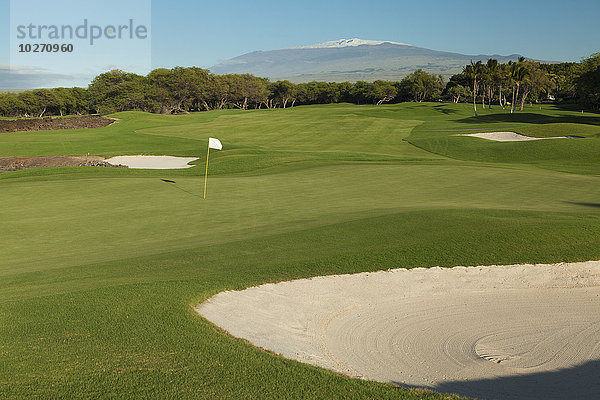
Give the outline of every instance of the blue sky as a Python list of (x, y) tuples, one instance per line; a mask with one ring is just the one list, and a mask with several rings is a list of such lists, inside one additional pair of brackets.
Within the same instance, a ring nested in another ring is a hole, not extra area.
[[(506, 0), (495, 2), (425, 0), (421, 1), (387, 0), (355, 1), (323, 0), (319, 1), (307, 0), (296, 2), (262, 0), (217, 2), (213, 1), (179, 1), (153, 0), (152, 5), (151, 67), (196, 66), (209, 67), (221, 61), (255, 50), (265, 50), (310, 44), (343, 38), (353, 38), (398, 41), (432, 49), (471, 54), (521, 54), (534, 59), (562, 61), (578, 61), (582, 58), (600, 50), (600, 0), (573, 0), (569, 2), (553, 0)], [(0, 65), (10, 63), (9, 16), (10, 0), (0, 0)], [(44, 15), (48, 21), (64, 19), (69, 13), (68, 7), (58, 6)], [(70, 3), (91, 5), (104, 3), (78, 0)], [(73, 68), (78, 68), (78, 61), (68, 63)], [(119, 65), (119, 60), (109, 60), (110, 64)]]
[[(440, 0), (406, 1), (402, 0), (384, 1), (317, 1), (307, 0), (296, 2), (258, 0), (238, 2), (177, 2), (176, 8), (167, 2), (153, 1), (153, 53), (156, 64), (174, 61), (187, 65), (193, 61), (208, 67), (221, 60), (256, 50), (266, 50), (354, 37), (365, 39), (398, 41), (432, 49), (471, 54), (523, 54), (531, 58), (561, 61), (577, 61), (595, 51), (600, 51), (600, 1), (596, 0), (549, 0), (462, 1)], [(180, 38), (175, 40), (175, 31)]]

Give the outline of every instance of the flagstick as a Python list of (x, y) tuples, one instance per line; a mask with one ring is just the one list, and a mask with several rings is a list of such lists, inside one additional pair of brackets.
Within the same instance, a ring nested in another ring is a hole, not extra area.
[(207, 155), (206, 166), (205, 177), (204, 186), (203, 199), (205, 199), (206, 195), (207, 178), (208, 166), (209, 159), (210, 145), (210, 140), (209, 143), (207, 150)]

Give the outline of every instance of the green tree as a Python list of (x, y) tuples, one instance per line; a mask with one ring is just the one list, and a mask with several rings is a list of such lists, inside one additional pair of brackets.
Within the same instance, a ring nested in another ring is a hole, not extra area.
[(148, 78), (139, 75), (118, 70), (113, 70), (96, 76), (88, 88), (90, 106), (96, 113), (106, 114), (114, 112), (127, 110), (131, 107), (139, 107), (142, 100), (139, 96), (144, 96), (143, 90), (149, 88), (142, 83)]
[(600, 53), (595, 53), (590, 56), (582, 60), (581, 67), (581, 72), (580, 76), (576, 78), (577, 89), (582, 103), (586, 105), (590, 105), (596, 109), (600, 108)]
[(453, 103), (459, 103), (461, 98), (465, 98), (471, 94), (469, 89), (461, 85), (454, 85), (449, 88), (449, 89), (445, 91), (445, 97), (451, 99)]
[(0, 94), (0, 115), (7, 117), (11, 117), (22, 116), (26, 109), (25, 104), (18, 96), (12, 93), (7, 93), (3, 94)]
[(207, 111), (210, 109), (208, 101), (212, 94), (212, 74), (207, 70), (196, 67), (175, 67), (171, 69), (156, 69), (150, 72), (147, 77), (152, 86), (154, 87), (155, 99), (160, 106), (162, 113), (177, 113), (186, 112), (192, 110), (198, 110), (203, 105)]
[(539, 67), (547, 72), (552, 83), (552, 98), (561, 101), (576, 101), (578, 91), (577, 82), (582, 73), (582, 63), (558, 63), (556, 64), (541, 64)]
[(392, 82), (386, 81), (378, 80), (374, 81), (371, 87), (370, 96), (373, 100), (376, 105), (380, 105), (383, 103), (392, 101), (397, 95), (398, 91)]
[(282, 106), (282, 108), (286, 108), (288, 103), (295, 95), (295, 88), (294, 84), (287, 80), (280, 80), (272, 84), (271, 88), (272, 92), (274, 98), (278, 100)]
[(532, 97), (537, 100), (543, 94), (547, 94), (551, 88), (553, 84), (547, 72), (540, 68), (540, 63), (532, 60), (528, 60), (523, 63), (523, 66), (529, 71), (524, 78), (522, 84), (523, 91), (520, 104), (520, 110), (523, 111), (524, 105), (528, 97)]
[(421, 69), (418, 69), (401, 80), (399, 85), (401, 97), (406, 99), (409, 98), (413, 101), (420, 102), (441, 96), (441, 93), (444, 88), (444, 81), (441, 75), (437, 76), (426, 72)]

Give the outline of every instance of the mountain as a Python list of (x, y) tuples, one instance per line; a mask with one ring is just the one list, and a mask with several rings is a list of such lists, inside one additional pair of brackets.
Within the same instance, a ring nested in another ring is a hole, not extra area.
[(432, 50), (398, 42), (366, 40), (356, 39), (344, 39), (305, 46), (265, 51), (257, 51), (245, 54), (220, 63), (210, 68), (212, 72), (219, 74), (236, 73), (248, 73), (273, 80), (286, 79), (297, 83), (315, 80), (322, 81), (373, 81), (378, 79), (389, 80), (398, 80), (419, 68), (431, 73), (440, 74), (448, 77), (462, 71), (463, 67), (471, 61), (485, 61), (490, 58), (494, 58), (503, 63), (511, 60), (516, 61), (521, 55), (515, 54), (507, 56), (495, 55), (470, 55)]

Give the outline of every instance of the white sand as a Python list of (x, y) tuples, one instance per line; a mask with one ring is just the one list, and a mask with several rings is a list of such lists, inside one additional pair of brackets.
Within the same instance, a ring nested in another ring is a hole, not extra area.
[(200, 314), (237, 337), (292, 359), (331, 369), (352, 376), (486, 398), (600, 398), (600, 260), (581, 263), (471, 267), (398, 269), (386, 271), (305, 279), (219, 293), (196, 308)]
[(459, 134), (455, 136), (468, 136), (481, 138), (490, 140), (495, 141), (499, 141), (503, 142), (508, 141), (527, 141), (536, 140), (555, 139), (559, 139), (570, 138), (566, 136), (556, 137), (548, 137), (540, 138), (527, 136), (523, 135), (513, 132), (485, 132), (483, 133)]
[(133, 169), (181, 169), (194, 167), (194, 165), (188, 165), (188, 163), (196, 160), (199, 158), (189, 157), (157, 156), (146, 156), (139, 155), (135, 156), (119, 156), (104, 160), (107, 162), (114, 165), (125, 165)]

